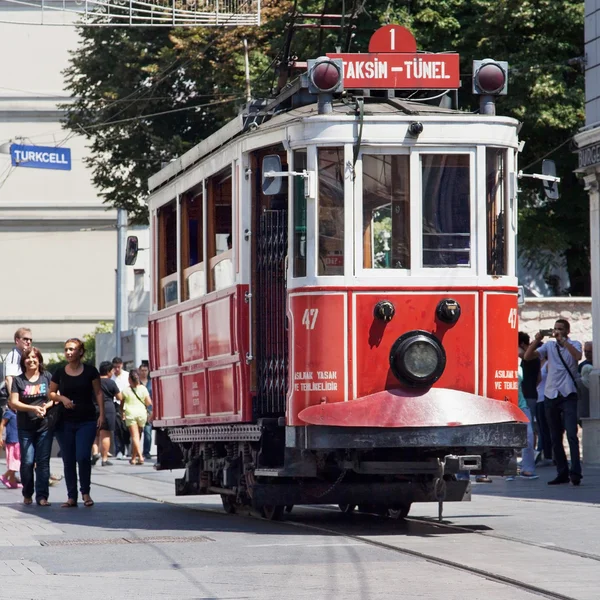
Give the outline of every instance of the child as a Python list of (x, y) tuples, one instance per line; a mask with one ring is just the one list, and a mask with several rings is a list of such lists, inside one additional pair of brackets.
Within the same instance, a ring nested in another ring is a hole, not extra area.
[(23, 487), (17, 480), (15, 474), (20, 468), (20, 448), (16, 420), (16, 413), (7, 408), (4, 413), (0, 422), (0, 448), (5, 448), (7, 470), (4, 474), (0, 476), (0, 482), (9, 488), (14, 489)]

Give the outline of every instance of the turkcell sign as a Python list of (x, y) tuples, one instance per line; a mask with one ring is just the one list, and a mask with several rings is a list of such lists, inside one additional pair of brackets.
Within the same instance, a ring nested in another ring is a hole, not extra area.
[(459, 54), (436, 54), (396, 52), (392, 53), (377, 52), (364, 54), (350, 53), (346, 54), (328, 53), (326, 57), (342, 59), (343, 63), (344, 87), (348, 89), (454, 89), (460, 87)]
[(12, 166), (42, 169), (71, 170), (71, 151), (67, 148), (19, 145), (13, 143), (10, 148)]

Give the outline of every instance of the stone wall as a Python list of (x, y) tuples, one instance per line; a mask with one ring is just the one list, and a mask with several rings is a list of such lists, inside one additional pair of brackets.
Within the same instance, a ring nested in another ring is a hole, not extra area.
[(563, 318), (569, 321), (571, 326), (571, 337), (581, 342), (592, 340), (592, 299), (588, 297), (546, 297), (542, 298), (526, 298), (525, 303), (519, 307), (519, 330), (532, 335), (541, 329), (548, 329), (552, 328), (556, 319)]

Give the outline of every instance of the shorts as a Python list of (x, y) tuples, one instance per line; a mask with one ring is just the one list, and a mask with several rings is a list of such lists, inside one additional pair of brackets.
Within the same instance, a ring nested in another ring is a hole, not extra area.
[(147, 421), (147, 416), (145, 415), (140, 416), (127, 417), (126, 415), (125, 422), (126, 426), (129, 427), (133, 425), (133, 424), (137, 424), (139, 428), (143, 428), (145, 425)]
[(104, 407), (104, 420), (101, 425), (100, 429), (105, 431), (114, 432), (116, 423), (116, 412), (114, 402), (110, 401), (111, 402), (105, 402)]
[(5, 446), (6, 458), (6, 462), (7, 470), (14, 471), (20, 471), (21, 460), (20, 445), (17, 441), (16, 443), (6, 443)]

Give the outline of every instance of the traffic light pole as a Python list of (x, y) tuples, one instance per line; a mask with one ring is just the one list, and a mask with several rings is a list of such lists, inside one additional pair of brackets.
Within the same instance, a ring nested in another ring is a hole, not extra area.
[(116, 356), (121, 356), (122, 352), (121, 336), (121, 332), (128, 328), (128, 305), (125, 260), (125, 252), (127, 240), (127, 210), (120, 208), (117, 211), (117, 258), (116, 281), (116, 307), (114, 332), (115, 338), (115, 350)]

